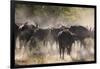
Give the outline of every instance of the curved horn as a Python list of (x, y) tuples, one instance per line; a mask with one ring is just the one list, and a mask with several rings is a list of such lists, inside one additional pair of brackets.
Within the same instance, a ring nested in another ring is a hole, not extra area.
[(24, 24), (23, 24), (19, 26), (19, 29), (22, 29), (24, 26)]
[(72, 32), (70, 32), (72, 36), (73, 35), (76, 36), (76, 34)]

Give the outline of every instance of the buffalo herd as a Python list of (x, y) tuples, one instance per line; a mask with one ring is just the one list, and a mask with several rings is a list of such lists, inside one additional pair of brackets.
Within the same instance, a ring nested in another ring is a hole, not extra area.
[[(47, 46), (47, 42), (51, 42), (50, 43), (52, 47), (53, 42), (55, 42), (59, 44), (59, 50), (60, 58), (64, 59), (64, 54), (65, 50), (67, 50), (67, 54), (70, 55), (71, 51), (72, 45), (75, 41), (79, 41), (81, 45), (79, 45), (85, 47), (85, 44), (84, 39), (90, 37), (91, 37), (91, 32), (86, 28), (82, 26), (75, 26), (77, 25), (68, 27), (65, 26), (61, 26), (60, 28), (46, 28), (48, 29), (39, 28), (38, 24), (34, 25), (32, 24), (28, 24), (27, 22), (19, 26), (15, 23), (15, 38), (19, 37), (20, 47), (21, 49), (23, 45), (25, 47), (28, 41), (29, 42), (30, 40), (30, 49), (33, 48), (35, 48), (36, 47), (38, 42), (43, 42), (43, 46)], [(51, 37), (52, 39), (52, 40), (50, 39)]]

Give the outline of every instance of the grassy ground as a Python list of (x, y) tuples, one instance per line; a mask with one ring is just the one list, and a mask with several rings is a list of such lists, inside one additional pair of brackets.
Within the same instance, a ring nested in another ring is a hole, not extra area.
[(15, 51), (15, 63), (19, 65), (25, 65), (36, 64), (40, 64), (55, 63), (60, 63), (64, 62), (62, 63), (66, 62), (64, 63), (69, 62), (73, 62), (88, 61), (93, 61), (94, 59), (94, 40), (92, 39), (87, 39), (85, 40), (86, 44), (86, 48), (80, 47), (80, 43), (75, 42), (75, 44), (73, 44), (72, 49), (70, 56), (66, 54), (68, 53), (66, 51), (65, 53), (64, 60), (60, 58), (59, 53), (58, 47), (57, 49), (55, 42), (51, 48), (50, 44), (47, 45), (49, 46), (44, 47), (46, 46), (40, 46), (43, 44), (38, 44), (41, 45), (36, 48), (33, 48), (31, 52), (28, 48), (24, 48), (24, 46), (22, 49), (16, 48)]

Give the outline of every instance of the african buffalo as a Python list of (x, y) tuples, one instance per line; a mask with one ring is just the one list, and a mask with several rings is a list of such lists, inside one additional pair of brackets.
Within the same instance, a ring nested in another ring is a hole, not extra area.
[(19, 27), (19, 36), (20, 46), (21, 48), (23, 44), (24, 47), (26, 44), (30, 39), (37, 28), (38, 27), (36, 27), (33, 25), (28, 25), (28, 23), (27, 23), (23, 24), (23, 25)]
[(58, 42), (58, 36), (57, 36), (59, 32), (63, 30), (63, 29), (67, 29), (67, 27), (63, 26), (59, 27), (61, 28), (55, 28), (51, 29), (51, 36), (52, 40), (51, 41), (51, 46), (55, 41), (57, 45)]
[(84, 39), (90, 37), (90, 34), (88, 29), (82, 26), (71, 26), (69, 29), (69, 31), (77, 35), (76, 40), (75, 38), (76, 41), (79, 40), (82, 46), (83, 45), (85, 48), (85, 44)]
[[(73, 35), (70, 31), (66, 30), (64, 31), (60, 31), (58, 34), (59, 47), (60, 58), (64, 59), (64, 55), (65, 49), (67, 49), (67, 53), (70, 55), (71, 50), (72, 46), (73, 42), (74, 44), (74, 33)], [(63, 55), (62, 56), (62, 54), (63, 54)]]

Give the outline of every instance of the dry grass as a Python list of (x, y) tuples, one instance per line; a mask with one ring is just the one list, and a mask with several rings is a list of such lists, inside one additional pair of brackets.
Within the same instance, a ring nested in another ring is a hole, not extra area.
[(44, 47), (46, 46), (41, 46), (41, 44), (36, 48), (32, 48), (32, 51), (29, 50), (29, 48), (24, 48), (24, 47), (21, 49), (16, 48), (15, 53), (15, 63), (19, 65), (25, 65), (36, 64), (40, 64), (55, 63), (62, 63), (73, 62), (88, 61), (93, 61), (94, 59), (94, 40), (89, 38), (90, 39), (85, 39), (86, 44), (86, 48), (80, 47), (80, 44), (76, 42), (75, 45), (73, 43), (71, 54), (70, 56), (65, 52), (64, 60), (60, 58), (58, 50), (58, 47), (57, 49), (55, 42), (52, 47), (52, 49), (49, 43), (48, 46)]

